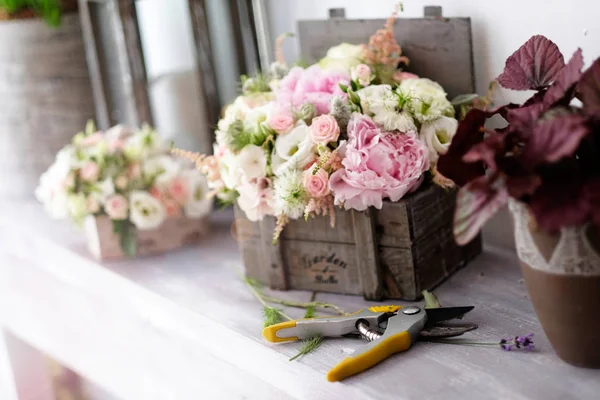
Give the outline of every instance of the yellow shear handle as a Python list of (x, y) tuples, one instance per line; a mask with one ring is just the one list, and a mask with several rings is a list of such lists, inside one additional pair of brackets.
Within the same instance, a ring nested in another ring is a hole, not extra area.
[(262, 333), (263, 333), (264, 338), (271, 342), (276, 343), (281, 342), (294, 341), (298, 340), (298, 337), (290, 337), (284, 338), (278, 337), (276, 333), (281, 330), (296, 327), (296, 322), (298, 322), (294, 320), (292, 321), (288, 321), (277, 324), (270, 326), (264, 328)]
[(347, 357), (326, 374), (329, 382), (336, 382), (359, 373), (376, 365), (390, 356), (396, 353), (406, 351), (411, 345), (411, 340), (409, 332), (405, 331), (393, 335), (381, 341), (374, 342), (375, 345), (363, 353), (353, 356)]

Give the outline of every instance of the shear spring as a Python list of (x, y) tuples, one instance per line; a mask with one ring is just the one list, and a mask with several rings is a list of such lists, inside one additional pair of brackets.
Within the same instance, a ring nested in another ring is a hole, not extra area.
[(382, 334), (378, 332), (379, 331), (373, 329), (369, 329), (369, 327), (365, 322), (359, 321), (357, 325), (358, 330), (361, 335), (367, 342), (371, 342), (377, 340), (382, 337)]

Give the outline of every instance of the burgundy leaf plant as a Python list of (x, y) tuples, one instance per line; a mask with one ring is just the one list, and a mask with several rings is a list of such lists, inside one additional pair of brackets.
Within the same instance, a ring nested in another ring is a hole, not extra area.
[[(527, 204), (539, 228), (549, 233), (555, 233), (563, 227), (583, 224), (589, 222), (600, 226), (600, 59), (596, 60), (586, 71), (582, 72), (584, 63), (581, 49), (577, 50), (567, 64), (555, 43), (543, 36), (539, 35), (533, 37), (507, 59), (504, 71), (497, 79), (504, 88), (518, 90), (534, 90), (535, 94), (522, 105), (509, 104), (490, 111), (472, 109), (460, 124), (448, 152), (439, 159), (438, 170), (461, 187), (458, 194), (454, 233), (458, 244), (466, 244), (477, 234), (485, 222), (507, 203), (510, 196)], [(501, 129), (492, 130), (484, 127), (487, 119), (498, 114), (506, 120), (507, 126)]]

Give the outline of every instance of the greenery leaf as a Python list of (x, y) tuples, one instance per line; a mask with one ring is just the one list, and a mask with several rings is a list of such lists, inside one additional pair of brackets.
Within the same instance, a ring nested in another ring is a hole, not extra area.
[(137, 252), (136, 230), (134, 226), (129, 221), (125, 220), (112, 220), (113, 228), (113, 233), (117, 234), (119, 237), (120, 246), (122, 250), (127, 256), (132, 257), (136, 256)]
[(306, 311), (304, 317), (305, 319), (314, 318), (316, 317), (316, 307), (312, 305), (310, 305), (306, 307)]
[(305, 340), (303, 340), (303, 344), (298, 353), (293, 357), (288, 360), (293, 361), (302, 356), (310, 353), (314, 351), (319, 348), (323, 341), (323, 336), (315, 336)]
[(6, 10), (10, 15), (24, 9), (30, 9), (45, 20), (48, 25), (55, 27), (60, 26), (60, 20), (61, 8), (59, 0), (0, 0), (0, 9)]
[(424, 297), (425, 303), (425, 309), (438, 308), (442, 307), (436, 295), (433, 293), (423, 289), (422, 293)]
[(264, 322), (264, 327), (268, 327), (285, 321), (286, 319), (282, 312), (282, 310), (278, 308), (269, 306), (264, 306), (263, 311), (265, 319)]

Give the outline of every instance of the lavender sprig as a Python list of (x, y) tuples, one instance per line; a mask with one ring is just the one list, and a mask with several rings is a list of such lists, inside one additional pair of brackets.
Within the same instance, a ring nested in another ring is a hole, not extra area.
[(530, 351), (535, 348), (533, 340), (534, 333), (530, 333), (524, 336), (515, 336), (514, 338), (502, 339), (500, 341), (496, 342), (473, 341), (461, 339), (446, 339), (440, 338), (434, 339), (432, 338), (427, 340), (432, 342), (449, 344), (468, 345), (491, 346), (499, 346), (502, 350), (509, 351), (516, 349)]

